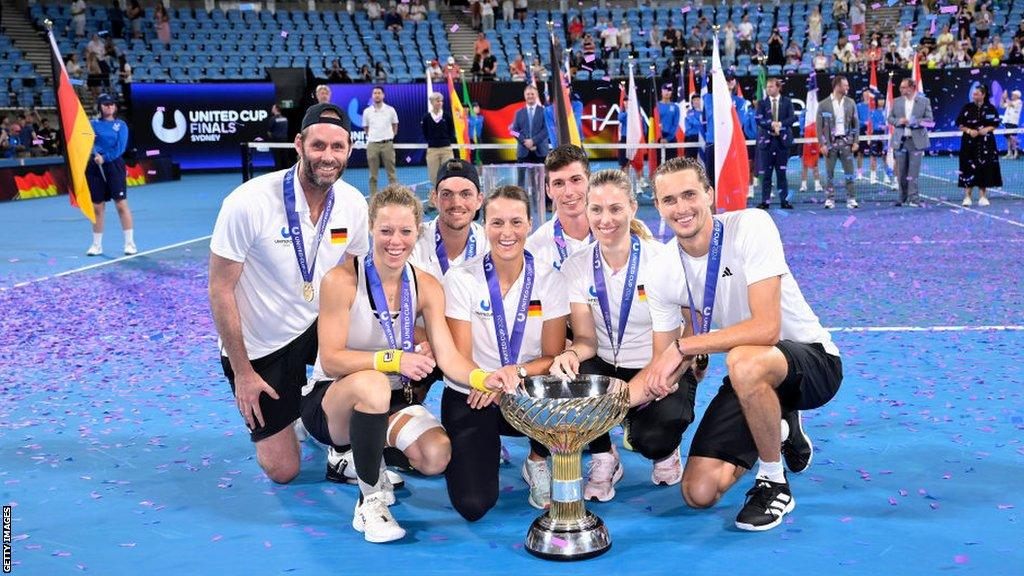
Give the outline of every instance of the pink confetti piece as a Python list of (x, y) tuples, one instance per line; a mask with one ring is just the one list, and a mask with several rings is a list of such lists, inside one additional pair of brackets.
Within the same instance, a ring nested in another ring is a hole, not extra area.
[(286, 31), (282, 30), (280, 34), (281, 37), (283, 38), (287, 38), (289, 34), (288, 31)]
[(147, 150), (146, 152), (146, 156), (149, 157), (153, 156), (157, 156), (161, 153), (159, 149), (153, 149), (151, 150)]
[(691, 8), (690, 6), (685, 6), (681, 8), (681, 13), (684, 14), (690, 12)]
[(1012, 509), (1015, 507), (1013, 504), (998, 504), (997, 507), (999, 510), (1003, 510)]
[(272, 543), (269, 541), (264, 541), (263, 544), (264, 548), (268, 549), (272, 547)]
[(965, 564), (969, 562), (969, 556), (964, 554), (959, 554), (954, 556), (954, 562), (957, 564)]
[(889, 497), (888, 500), (889, 504), (892, 506), (897, 506), (898, 504), (897, 500), (893, 497)]
[(215, 534), (217, 535), (212, 536), (210, 540), (212, 542), (217, 542), (223, 539), (223, 536), (219, 534)]
[(875, 3), (871, 5), (871, 8), (874, 10), (880, 9), (881, 5), (880, 3)]
[(556, 537), (551, 537), (551, 543), (556, 546), (560, 548), (564, 548), (569, 545), (566, 540)]
[(847, 523), (851, 522), (852, 521), (852, 517), (847, 516), (845, 517), (840, 518), (840, 522)]
[(843, 224), (843, 228), (848, 228), (853, 225), (853, 224), (856, 220), (856, 217), (851, 215), (846, 220)]
[(137, 543), (133, 542), (126, 542), (124, 543), (119, 543), (118, 547), (127, 548), (135, 548)]
[(457, 24), (453, 24), (450, 28), (450, 32), (453, 33), (457, 32), (459, 29), (459, 25)]
[(860, 39), (860, 35), (858, 34), (852, 34), (848, 36), (848, 38), (851, 42), (855, 42)]
[(778, 29), (780, 33), (785, 33), (789, 31), (789, 27), (787, 26), (779, 26)]
[(940, 8), (940, 13), (945, 14), (954, 14), (958, 12), (958, 6), (954, 5), (944, 6)]

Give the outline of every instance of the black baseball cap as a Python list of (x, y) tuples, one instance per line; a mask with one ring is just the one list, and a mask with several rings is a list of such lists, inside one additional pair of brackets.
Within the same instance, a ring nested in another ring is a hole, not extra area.
[(472, 163), (458, 159), (450, 159), (442, 163), (438, 171), (435, 185), (435, 189), (439, 186), (442, 181), (449, 178), (458, 177), (466, 178), (471, 181), (479, 193), (480, 189), (479, 177), (476, 168)]
[(116, 104), (116, 99), (110, 94), (105, 93), (98, 96), (97, 103), (101, 105), (106, 104)]
[[(347, 113), (338, 106), (331, 103), (319, 103), (310, 107), (306, 112), (302, 120), (300, 132), (305, 130), (310, 126), (321, 123), (332, 124), (341, 127), (351, 133), (351, 123)], [(328, 113), (331, 113), (338, 117), (330, 116), (323, 116)]]

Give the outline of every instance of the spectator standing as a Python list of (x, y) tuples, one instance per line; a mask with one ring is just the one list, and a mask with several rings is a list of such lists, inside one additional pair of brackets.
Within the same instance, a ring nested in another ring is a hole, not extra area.
[(362, 113), (363, 125), (366, 129), (367, 147), (367, 160), (369, 172), (369, 195), (371, 196), (377, 192), (378, 175), (381, 163), (385, 166), (389, 184), (398, 183), (395, 165), (395, 159), (394, 138), (398, 135), (399, 123), (397, 113), (394, 108), (384, 102), (385, 95), (383, 86), (374, 86), (372, 93), (372, 103)]
[(421, 120), (422, 135), (427, 145), (426, 158), (428, 177), (431, 183), (435, 183), (440, 166), (447, 160), (453, 158), (452, 144), (454, 140), (454, 124), (451, 115), (444, 108), (444, 97), (438, 92), (432, 92), (429, 98), (431, 110), (424, 114)]

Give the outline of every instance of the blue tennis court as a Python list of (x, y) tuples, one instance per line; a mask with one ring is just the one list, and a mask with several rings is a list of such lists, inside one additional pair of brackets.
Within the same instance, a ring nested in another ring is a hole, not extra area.
[[(235, 574), (330, 573), (634, 574), (748, 572), (760, 574), (831, 573), (864, 574), (1024, 574), (1024, 504), (1020, 491), (1024, 458), (1024, 199), (1016, 182), (993, 194), (990, 208), (961, 209), (955, 184), (943, 184), (946, 202), (914, 210), (868, 199), (860, 210), (825, 211), (805, 201), (794, 211), (771, 211), (781, 231), (789, 261), (809, 303), (832, 333), (844, 356), (845, 382), (833, 402), (804, 416), (817, 451), (811, 469), (790, 479), (797, 507), (781, 527), (765, 533), (745, 533), (732, 526), (749, 481), (744, 480), (712, 510), (687, 509), (677, 488), (651, 486), (649, 461), (622, 451), (626, 474), (612, 503), (587, 505), (608, 524), (614, 544), (607, 554), (584, 563), (554, 564), (531, 557), (521, 544), (536, 511), (528, 505), (519, 466), (527, 450), (525, 440), (505, 440), (513, 459), (502, 468), (499, 504), (482, 520), (470, 525), (451, 509), (442, 478), (408, 477), (393, 513), (410, 535), (394, 545), (369, 545), (350, 526), (357, 489), (324, 481), (325, 452), (305, 443), (302, 474), (288, 486), (273, 485), (261, 472), (219, 365), (215, 333), (206, 298), (208, 239), (221, 200), (240, 181), (237, 174), (197, 175), (131, 190), (139, 256), (86, 258), (89, 224), (60, 197), (0, 205), (4, 247), (0, 268), (0, 463), (0, 501), (11, 506), (14, 574), (127, 573)], [(698, 419), (725, 373), (717, 357), (698, 393)], [(107, 254), (120, 254), (120, 230), (111, 216), (106, 237)], [(642, 212), (654, 231), (660, 229), (652, 206)], [(440, 386), (433, 389), (427, 408), (438, 411)], [(942, 179), (947, 168), (936, 161), (926, 170)], [(695, 428), (683, 438), (684, 451)]]

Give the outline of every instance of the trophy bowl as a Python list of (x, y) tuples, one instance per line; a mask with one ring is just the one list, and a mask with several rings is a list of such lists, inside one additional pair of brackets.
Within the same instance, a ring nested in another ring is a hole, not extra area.
[(551, 508), (533, 522), (528, 532), (525, 547), (532, 555), (551, 560), (581, 560), (598, 556), (611, 548), (611, 539), (603, 521), (584, 507), (581, 453), (584, 446), (622, 421), (629, 407), (629, 386), (621, 379), (596, 375), (580, 375), (571, 381), (554, 376), (538, 376), (525, 378), (515, 392), (501, 396), (501, 410), (506, 420), (519, 431), (540, 442), (550, 449), (552, 458)]

